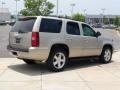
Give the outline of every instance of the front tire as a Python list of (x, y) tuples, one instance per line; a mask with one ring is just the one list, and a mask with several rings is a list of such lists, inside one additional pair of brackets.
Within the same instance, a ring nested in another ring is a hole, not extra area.
[(104, 47), (100, 57), (100, 62), (103, 63), (107, 64), (107, 63), (111, 62), (112, 54), (112, 49), (109, 47)]
[(52, 71), (59, 72), (63, 70), (64, 70), (64, 69), (66, 66), (68, 61), (68, 57), (66, 51), (64, 49), (60, 48), (56, 48), (52, 50), (48, 59), (46, 63), (48, 67), (48, 69), (50, 69)]

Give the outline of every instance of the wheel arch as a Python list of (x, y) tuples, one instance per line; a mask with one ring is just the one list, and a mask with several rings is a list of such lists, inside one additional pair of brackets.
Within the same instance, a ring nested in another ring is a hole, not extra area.
[(113, 46), (110, 44), (106, 44), (104, 45), (102, 50), (106, 47), (110, 47), (113, 53)]
[(67, 53), (68, 58), (69, 56), (69, 52), (70, 54), (69, 47), (65, 44), (55, 43), (57, 44), (53, 44), (50, 49), (50, 54), (51, 52), (54, 48), (60, 48), (64, 49)]

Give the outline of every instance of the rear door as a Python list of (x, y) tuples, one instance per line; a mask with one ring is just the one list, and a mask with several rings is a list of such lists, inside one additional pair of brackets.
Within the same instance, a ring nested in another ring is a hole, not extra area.
[(83, 45), (82, 44), (82, 40), (80, 30), (79, 23), (71, 21), (67, 21), (66, 26), (66, 33), (65, 38), (66, 36), (66, 42), (70, 49), (70, 57), (76, 57), (83, 56), (83, 52), (82, 49)]
[(28, 49), (31, 45), (31, 33), (33, 29), (35, 21), (36, 21), (36, 17), (26, 17), (28, 18), (23, 18), (18, 20), (12, 28), (12, 30), (10, 32), (9, 37), (9, 41), (10, 47), (18, 50), (28, 50)]
[(43, 17), (45, 18), (41, 18), (40, 26), (39, 30), (40, 34), (39, 32), (40, 40), (40, 47), (48, 49), (49, 48), (51, 48), (51, 45), (61, 43), (63, 39), (62, 31), (61, 31), (63, 27), (63, 21), (61, 19), (49, 18), (45, 17), (47, 18)]

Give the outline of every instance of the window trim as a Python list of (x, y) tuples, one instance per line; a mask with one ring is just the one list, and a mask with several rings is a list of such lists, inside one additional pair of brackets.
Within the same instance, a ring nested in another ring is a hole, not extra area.
[[(77, 36), (81, 35), (81, 30), (80, 32), (81, 29), (78, 22), (68, 21), (66, 23), (66, 32), (68, 35)], [(78, 25), (79, 30), (79, 34), (69, 34), (67, 31), (68, 22), (69, 23), (74, 23)]]

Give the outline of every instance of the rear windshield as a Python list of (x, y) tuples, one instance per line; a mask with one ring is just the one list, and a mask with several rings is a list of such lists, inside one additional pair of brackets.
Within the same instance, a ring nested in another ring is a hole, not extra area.
[(33, 28), (34, 24), (36, 20), (37, 19), (22, 19), (18, 21), (17, 21), (13, 27), (11, 31), (14, 32), (24, 32), (22, 33), (27, 32), (31, 32)]
[(61, 31), (62, 24), (62, 20), (49, 19), (43, 18), (42, 18), (40, 26), (40, 32), (54, 33), (60, 33)]

